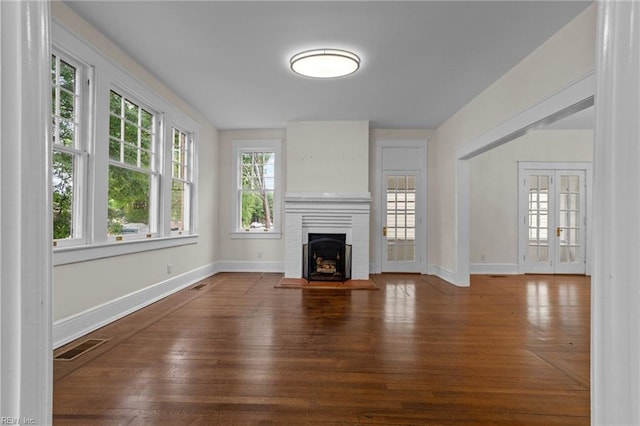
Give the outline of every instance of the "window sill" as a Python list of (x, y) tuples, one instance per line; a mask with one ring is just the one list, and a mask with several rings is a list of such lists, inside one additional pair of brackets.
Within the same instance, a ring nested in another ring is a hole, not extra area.
[(236, 231), (230, 233), (230, 238), (233, 239), (281, 239), (283, 233), (276, 231), (271, 231), (267, 232), (261, 231)]
[(161, 249), (175, 247), (197, 243), (198, 235), (194, 234), (192, 235), (156, 238), (150, 239), (132, 240), (100, 244), (76, 246), (60, 247), (55, 248), (53, 252), (53, 262), (54, 266), (76, 263), (105, 258), (141, 252)]

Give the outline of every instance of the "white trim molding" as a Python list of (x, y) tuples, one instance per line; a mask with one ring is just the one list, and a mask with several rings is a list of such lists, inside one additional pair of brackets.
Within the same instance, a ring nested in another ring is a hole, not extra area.
[(280, 261), (226, 261), (222, 261), (216, 262), (216, 272), (254, 272), (277, 273), (284, 273), (284, 262)]
[[(231, 239), (280, 239), (282, 236), (281, 194), (283, 193), (282, 187), (283, 183), (282, 174), (284, 159), (282, 147), (283, 143), (283, 139), (237, 139), (233, 140), (232, 159), (232, 172), (233, 192), (231, 206), (231, 221), (229, 234)], [(250, 152), (272, 152), (274, 155), (274, 177), (273, 200), (272, 223), (272, 229), (243, 229), (241, 222), (241, 202), (240, 192), (241, 184), (242, 162), (241, 155)]]
[(428, 274), (436, 276), (450, 283), (455, 283), (456, 277), (454, 272), (443, 267), (439, 265), (429, 264), (428, 267)]
[(198, 234), (191, 234), (187, 235), (145, 239), (141, 239), (90, 245), (61, 247), (54, 250), (53, 258), (55, 266), (81, 262), (135, 253), (146, 251), (155, 250), (192, 244), (198, 243)]
[[(386, 222), (386, 218), (382, 217), (383, 205), (386, 201), (386, 195), (383, 188), (383, 178), (385, 171), (402, 173), (403, 172), (419, 171), (420, 180), (417, 184), (421, 191), (418, 195), (416, 209), (417, 220), (416, 227), (416, 243), (419, 256), (417, 267), (422, 274), (427, 274), (429, 269), (428, 260), (428, 204), (427, 190), (428, 186), (428, 138), (395, 138), (391, 139), (383, 139), (375, 141), (375, 148), (372, 152), (374, 166), (371, 184), (372, 193), (371, 238), (371, 257), (372, 261), (371, 272), (380, 274), (383, 270), (383, 259), (386, 255), (386, 249), (381, 232)], [(403, 150), (413, 153), (418, 149), (420, 153), (407, 161), (406, 157), (400, 161), (397, 154)], [(390, 151), (394, 151), (390, 158), (384, 155)]]
[(469, 267), (469, 274), (494, 275), (519, 275), (518, 264), (514, 263), (472, 263)]

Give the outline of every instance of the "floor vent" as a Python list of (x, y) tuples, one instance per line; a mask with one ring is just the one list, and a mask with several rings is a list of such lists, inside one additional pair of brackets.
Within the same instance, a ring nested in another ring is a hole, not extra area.
[(199, 284), (191, 288), (191, 290), (199, 290), (206, 286), (208, 284), (206, 283), (203, 283)]
[(91, 350), (97, 347), (107, 341), (107, 339), (88, 339), (71, 348), (60, 354), (54, 357), (54, 360), (61, 361), (71, 361)]

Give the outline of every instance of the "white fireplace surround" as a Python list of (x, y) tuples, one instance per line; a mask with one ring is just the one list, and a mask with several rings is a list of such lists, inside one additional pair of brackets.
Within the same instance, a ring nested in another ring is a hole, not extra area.
[(285, 196), (285, 278), (302, 278), (302, 245), (308, 242), (308, 233), (321, 233), (346, 234), (346, 243), (352, 245), (352, 279), (369, 279), (369, 252), (370, 214), (371, 196), (369, 192), (359, 193), (294, 193), (288, 192)]

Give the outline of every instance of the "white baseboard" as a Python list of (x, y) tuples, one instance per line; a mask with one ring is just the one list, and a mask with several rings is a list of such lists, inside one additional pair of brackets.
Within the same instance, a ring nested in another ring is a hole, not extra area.
[(57, 348), (88, 333), (140, 309), (193, 284), (216, 273), (216, 264), (208, 264), (137, 291), (102, 304), (66, 318), (53, 322), (53, 347)]
[(518, 275), (518, 264), (514, 263), (473, 263), (469, 265), (470, 274), (489, 274), (512, 275)]
[(428, 266), (428, 274), (434, 275), (454, 285), (455, 285), (456, 279), (455, 273), (438, 265), (430, 264)]
[(259, 272), (280, 273), (284, 273), (285, 267), (283, 261), (220, 261), (215, 264), (216, 272)]

